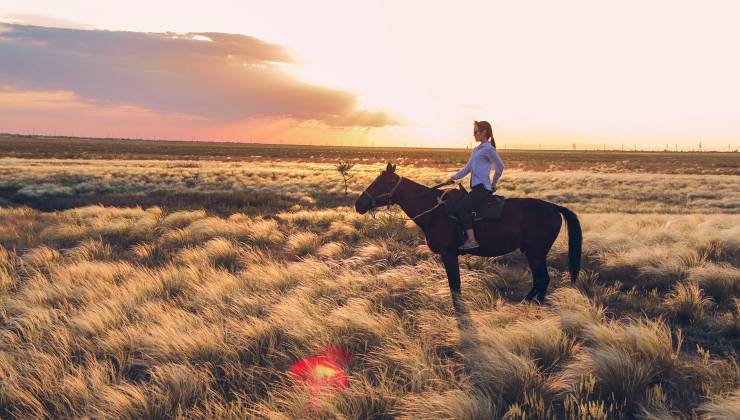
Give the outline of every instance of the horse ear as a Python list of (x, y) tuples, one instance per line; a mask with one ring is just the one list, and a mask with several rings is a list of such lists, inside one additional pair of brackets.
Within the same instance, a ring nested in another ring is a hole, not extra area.
[(393, 164), (392, 167), (393, 172), (395, 172), (396, 166), (397, 165)]
[(393, 173), (395, 169), (395, 165), (393, 165), (389, 162), (387, 163), (386, 172), (391, 173)]

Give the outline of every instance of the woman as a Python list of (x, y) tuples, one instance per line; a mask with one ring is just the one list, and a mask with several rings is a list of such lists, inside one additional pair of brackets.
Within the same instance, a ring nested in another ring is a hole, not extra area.
[[(474, 136), (479, 145), (474, 148), (468, 161), (462, 169), (450, 177), (446, 183), (450, 184), (472, 172), (470, 184), (472, 190), (456, 205), (456, 213), (461, 225), (466, 230), (467, 240), (458, 248), (462, 250), (474, 249), (479, 247), (474, 232), (471, 211), (478, 207), (487, 196), (496, 190), (496, 183), (503, 173), (504, 165), (496, 150), (495, 141), (492, 135), (492, 127), (488, 121), (474, 121)], [(495, 165), (495, 172), (492, 183), (490, 179), (491, 165)]]

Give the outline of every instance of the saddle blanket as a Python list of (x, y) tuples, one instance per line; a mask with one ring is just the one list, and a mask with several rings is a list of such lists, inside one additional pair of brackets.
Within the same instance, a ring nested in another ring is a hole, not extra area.
[[(488, 196), (479, 207), (471, 211), (474, 221), (485, 220), (483, 219), (492, 220), (499, 219), (502, 214), (505, 201), (505, 197), (493, 194)], [(449, 218), (457, 220), (455, 213), (455, 206), (459, 198), (457, 199), (448, 199), (445, 203), (445, 211)]]

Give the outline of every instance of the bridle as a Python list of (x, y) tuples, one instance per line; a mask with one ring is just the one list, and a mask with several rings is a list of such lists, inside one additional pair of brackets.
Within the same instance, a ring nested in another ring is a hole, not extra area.
[[(400, 176), (397, 182), (390, 191), (385, 193), (374, 196), (367, 191), (367, 189), (363, 191), (362, 195), (366, 195), (370, 199), (371, 203), (371, 210), (384, 205), (388, 207), (393, 204), (392, 200), (392, 196), (395, 191), (400, 184), (404, 177)], [(378, 205), (376, 202), (376, 199), (384, 198), (382, 197), (387, 197), (387, 203)]]
[[(388, 208), (393, 204), (393, 194), (400, 184), (404, 177), (399, 176), (399, 179), (390, 191), (385, 193), (374, 196), (365, 189), (360, 196), (367, 196), (371, 202), (370, 211), (374, 218), (374, 210), (384, 205)], [(414, 220), (437, 209), (437, 208), (445, 204), (444, 196), (453, 189), (449, 189), (444, 191), (441, 195), (436, 197), (437, 203), (432, 207), (410, 218), (410, 220)], [(387, 200), (385, 204), (378, 204), (376, 200), (387, 196)], [(447, 184), (443, 183), (430, 188), (433, 190), (436, 189)], [(428, 190), (423, 192), (426, 193), (431, 192)]]

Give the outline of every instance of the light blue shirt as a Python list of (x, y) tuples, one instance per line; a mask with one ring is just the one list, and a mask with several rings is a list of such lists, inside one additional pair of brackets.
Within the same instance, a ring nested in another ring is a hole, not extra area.
[[(495, 148), (488, 140), (475, 147), (472, 151), (469, 159), (465, 166), (451, 177), (454, 181), (461, 178), (472, 172), (470, 186), (473, 187), (481, 183), (487, 190), (492, 191), (498, 180), (502, 174), (504, 169), (504, 165)], [(492, 184), (489, 178), (492, 164), (496, 166)]]

